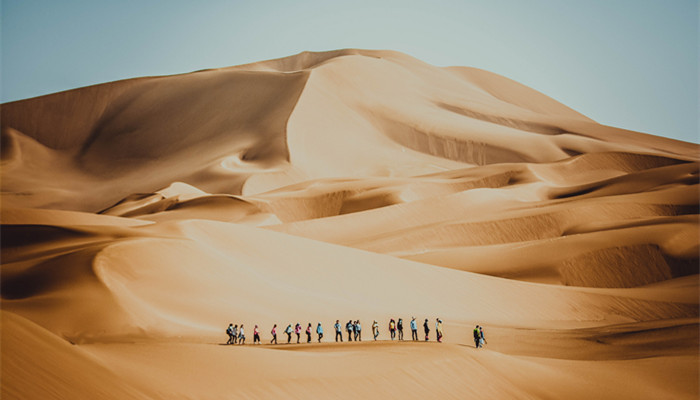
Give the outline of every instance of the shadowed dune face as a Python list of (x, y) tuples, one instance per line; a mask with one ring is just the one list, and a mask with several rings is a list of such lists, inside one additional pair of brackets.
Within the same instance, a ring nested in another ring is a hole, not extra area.
[[(99, 85), (2, 105), (2, 213), (0, 291), (3, 312), (2, 397), (72, 398), (77, 392), (103, 398), (350, 397), (357, 395), (462, 398), (486, 393), (497, 398), (697, 398), (698, 349), (700, 146), (603, 126), (532, 89), (486, 71), (463, 67), (438, 68), (396, 52), (351, 49), (320, 53), (307, 52), (287, 58), (175, 76), (142, 78)], [(386, 320), (402, 316), (406, 325), (412, 316), (430, 319), (432, 340), (436, 316), (444, 319), (445, 343), (432, 345), (382, 343), (253, 349), (215, 346), (229, 322), (261, 327), (265, 342), (272, 324), (322, 323), (330, 341), (334, 320), (362, 319), (368, 339), (372, 320), (380, 320), (381, 340), (387, 339)], [(475, 353), (470, 334), (476, 323), (486, 326), (491, 344)], [(75, 382), (75, 375), (94, 372), (107, 386)], [(334, 371), (336, 364), (347, 361), (352, 377)], [(349, 387), (353, 396), (337, 392), (335, 384)], [(295, 364), (294, 374), (278, 366)], [(483, 389), (480, 381), (498, 382)], [(243, 372), (231, 378), (230, 367)], [(192, 380), (191, 367), (202, 373)]]

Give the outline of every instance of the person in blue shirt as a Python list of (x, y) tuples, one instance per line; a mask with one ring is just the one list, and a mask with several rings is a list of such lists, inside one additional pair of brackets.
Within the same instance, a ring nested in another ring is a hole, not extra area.
[(286, 335), (287, 333), (288, 339), (288, 345), (291, 341), (291, 337), (293, 330), (292, 326), (290, 323), (286, 329), (285, 330)]
[(412, 317), (412, 319), (410, 323), (410, 327), (412, 332), (412, 339), (413, 341), (417, 341), (418, 339), (417, 329), (417, 325), (415, 317)]
[(318, 341), (320, 344), (322, 337), (323, 339), (323, 329), (320, 322), (319, 322), (317, 326), (316, 330), (318, 337)]
[(227, 335), (228, 333), (229, 339), (227, 343), (228, 344), (234, 344), (234, 337), (235, 337), (233, 333), (233, 324), (231, 323), (226, 330)]
[(245, 337), (244, 326), (242, 323), (239, 329), (238, 340), (239, 340), (238, 344), (240, 345), (244, 345), (245, 343)]
[(335, 341), (338, 342), (338, 338), (340, 338), (340, 342), (344, 341), (343, 340), (342, 335), (342, 331), (340, 323), (339, 325), (339, 320), (336, 320), (336, 322), (334, 326), (336, 334), (335, 337)]
[(358, 340), (361, 341), (361, 324), (359, 320), (358, 319), (355, 323), (355, 340), (358, 341)]
[(346, 328), (348, 335), (348, 341), (352, 341), (352, 337), (354, 329), (354, 326), (352, 320), (349, 320), (347, 324), (346, 322)]

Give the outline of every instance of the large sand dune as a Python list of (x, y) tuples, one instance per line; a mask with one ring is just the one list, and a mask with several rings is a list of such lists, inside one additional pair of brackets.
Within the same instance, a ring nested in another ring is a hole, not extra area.
[[(337, 50), (175, 76), (129, 79), (1, 105), (2, 121), (2, 398), (320, 398), (467, 398), (698, 398), (699, 332), (699, 145), (601, 125), (533, 89), (486, 71), (463, 67), (439, 68), (391, 51)], [(269, 342), (271, 325), (278, 324), (280, 333), (288, 323), (324, 323), (325, 344), (224, 346), (227, 323), (245, 324), (250, 344), (254, 324), (260, 325), (264, 344)], [(386, 327), (390, 318), (430, 320), (432, 343), (390, 343)], [(378, 343), (332, 343), (334, 321), (361, 319), (366, 342), (373, 319), (382, 328)], [(476, 323), (486, 327), (487, 348), (475, 350), (470, 331)], [(434, 343), (434, 320), (445, 320), (445, 343)]]

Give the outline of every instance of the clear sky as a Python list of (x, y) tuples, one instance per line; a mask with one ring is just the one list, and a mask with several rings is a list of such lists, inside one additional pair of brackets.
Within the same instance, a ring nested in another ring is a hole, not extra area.
[(458, 65), (478, 67), (507, 76), (552, 97), (601, 123), (699, 143), (699, 4), (699, 0), (388, 0), (335, 1), (331, 0), (227, 0), (197, 1), (99, 0), (1, 0), (1, 99), (5, 102), (103, 82), (146, 75), (165, 75), (239, 64), (286, 56), (306, 50), (318, 51), (345, 48), (391, 49), (401, 51), (438, 66)]

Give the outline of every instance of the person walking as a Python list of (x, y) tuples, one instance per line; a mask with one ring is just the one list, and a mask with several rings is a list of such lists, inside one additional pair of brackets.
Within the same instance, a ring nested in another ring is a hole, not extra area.
[(230, 325), (227, 327), (226, 332), (229, 338), (226, 344), (228, 345), (233, 344), (234, 344), (233, 325), (231, 322)]
[(441, 319), (437, 318), (436, 321), (436, 329), (437, 341), (441, 343), (441, 340), (443, 336), (442, 323)]
[(396, 328), (395, 324), (395, 320), (392, 318), (391, 320), (390, 318), (389, 328), (391, 340), (393, 341), (395, 337), (395, 328)]
[(352, 324), (353, 335), (354, 341), (357, 341), (358, 337), (357, 321), (353, 321)]
[(372, 325), (372, 329), (374, 340), (376, 341), (379, 334), (379, 326), (377, 321), (375, 319)]
[(487, 343), (484, 335), (483, 328), (482, 326), (479, 326), (480, 340), (479, 339), (480, 347), (483, 347), (485, 343), (486, 345)]
[(316, 329), (316, 332), (318, 336), (318, 342), (321, 343), (321, 339), (323, 338), (323, 329), (321, 323), (319, 322)]
[(239, 345), (244, 345), (245, 343), (245, 339), (244, 326), (242, 323), (239, 330), (238, 340), (239, 338)]
[(312, 329), (311, 323), (308, 323), (308, 325), (306, 329), (307, 341), (307, 343), (311, 343)]
[(293, 331), (292, 326), (290, 323), (286, 329), (285, 330), (286, 335), (287, 333), (288, 339), (288, 345), (291, 341), (291, 336)]
[(410, 323), (410, 327), (412, 332), (412, 339), (413, 341), (417, 341), (418, 339), (417, 329), (417, 325), (415, 317), (412, 317), (412, 319)]
[(336, 334), (335, 335), (335, 341), (338, 342), (339, 337), (341, 342), (343, 341), (342, 334), (341, 325), (339, 324), (339, 320), (336, 320), (336, 322), (334, 326)]
[(429, 334), (430, 330), (429, 327), (428, 320), (426, 317), (424, 324), (423, 324), (425, 335), (425, 341), (428, 341), (429, 339)]
[(352, 321), (350, 319), (346, 325), (346, 330), (348, 334), (348, 341), (352, 341), (353, 327)]
[(237, 344), (238, 334), (238, 326), (239, 325), (235, 324), (232, 330), (233, 340), (232, 344)]
[(473, 331), (473, 336), (475, 344), (476, 349), (477, 348), (481, 347), (480, 345), (481, 333), (480, 335), (479, 325), (476, 325), (476, 326)]
[(302, 328), (300, 324), (298, 323), (296, 323), (294, 331), (297, 337), (297, 342), (295, 343), (299, 344), (300, 342), (300, 335)]
[(277, 326), (275, 323), (271, 331), (272, 339), (270, 343), (271, 345), (274, 341), (274, 344), (277, 344)]
[(399, 318), (397, 324), (398, 336), (398, 340), (403, 341), (403, 322), (402, 318)]
[(358, 341), (358, 340), (361, 341), (361, 324), (359, 320), (357, 320), (355, 326), (355, 330), (356, 336), (355, 340)]
[(258, 325), (255, 325), (254, 330), (254, 344), (260, 344), (260, 334)]

